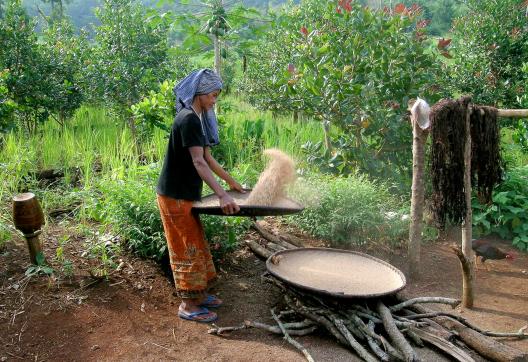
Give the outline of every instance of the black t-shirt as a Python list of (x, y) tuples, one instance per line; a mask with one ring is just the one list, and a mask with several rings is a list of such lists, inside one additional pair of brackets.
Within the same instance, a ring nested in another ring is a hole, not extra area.
[(200, 200), (203, 186), (203, 182), (194, 165), (190, 154), (189, 147), (206, 145), (204, 131), (199, 117), (191, 109), (183, 108), (177, 115), (175, 120), (172, 126), (167, 150), (157, 187), (157, 193), (177, 199), (181, 199), (193, 201)]

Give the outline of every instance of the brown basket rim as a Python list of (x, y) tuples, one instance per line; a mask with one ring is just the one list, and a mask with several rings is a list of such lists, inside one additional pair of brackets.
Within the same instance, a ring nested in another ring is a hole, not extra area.
[[(402, 271), (385, 261), (365, 253), (347, 250), (331, 248), (313, 247), (304, 248), (288, 249), (276, 252), (269, 257), (266, 261), (266, 267), (269, 273), (275, 277), (287, 283), (300, 289), (307, 290), (315, 293), (320, 294), (347, 299), (358, 298), (373, 298), (395, 294), (405, 288), (407, 283), (406, 278)], [(358, 295), (354, 294), (335, 293), (325, 290), (319, 289), (303, 285), (283, 277), (273, 270), (274, 264), (270, 261), (274, 256), (278, 256), (283, 254), (294, 253), (304, 251), (319, 251), (340, 253), (349, 254), (353, 254), (370, 259), (378, 263), (386, 266), (398, 275), (402, 281), (402, 286), (398, 288), (383, 293), (363, 294)]]

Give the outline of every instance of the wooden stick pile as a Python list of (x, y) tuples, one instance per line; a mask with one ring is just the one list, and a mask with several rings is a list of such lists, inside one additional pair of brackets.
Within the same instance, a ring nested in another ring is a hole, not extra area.
[[(490, 337), (505, 337), (528, 338), (525, 327), (515, 333), (500, 333), (485, 331), (472, 324), (461, 316), (447, 312), (429, 310), (421, 305), (425, 303), (440, 303), (456, 307), (461, 300), (438, 297), (423, 297), (406, 299), (400, 295), (383, 298), (371, 298), (352, 301), (317, 295), (296, 288), (284, 283), (271, 275), (265, 274), (263, 279), (279, 288), (284, 299), (282, 304), (283, 310), (277, 313), (273, 308), (271, 313), (276, 325), (269, 325), (253, 321), (245, 321), (242, 325), (233, 327), (215, 327), (207, 331), (212, 334), (222, 335), (228, 332), (250, 328), (260, 328), (272, 333), (280, 334), (304, 355), (308, 361), (313, 361), (309, 351), (291, 337), (310, 334), (317, 329), (323, 329), (336, 338), (339, 343), (351, 349), (365, 361), (419, 361), (415, 348), (426, 344), (435, 346), (457, 361), (474, 361), (469, 352), (471, 350), (493, 361), (528, 361), (528, 353), (521, 351), (498, 342)], [(263, 245), (253, 241), (249, 245), (252, 250), (262, 257), (269, 257), (275, 249), (295, 248), (296, 239), (274, 235), (255, 222), (253, 228), (267, 240)]]

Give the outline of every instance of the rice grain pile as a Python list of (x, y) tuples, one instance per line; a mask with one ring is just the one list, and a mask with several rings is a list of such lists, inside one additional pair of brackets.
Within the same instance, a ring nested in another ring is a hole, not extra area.
[(280, 198), (285, 196), (285, 190), (286, 186), (294, 182), (296, 178), (295, 165), (294, 161), (285, 153), (277, 149), (268, 149), (264, 151), (264, 155), (268, 156), (270, 160), (266, 168), (261, 174), (255, 186), (245, 202), (246, 205), (252, 205), (271, 206), (275, 204)]

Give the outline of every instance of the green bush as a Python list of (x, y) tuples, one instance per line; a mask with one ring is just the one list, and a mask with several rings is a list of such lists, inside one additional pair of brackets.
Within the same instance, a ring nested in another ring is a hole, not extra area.
[(340, 245), (355, 244), (364, 244), (370, 242), (379, 242), (398, 243), (408, 236), (408, 222), (403, 215), (403, 203), (389, 193), (387, 185), (372, 181), (360, 174), (355, 174), (347, 177), (313, 176), (298, 181), (296, 186), (289, 192), (291, 196), (305, 205), (305, 211), (289, 218), (291, 222), (313, 235), (333, 242)]
[[(140, 167), (124, 179), (104, 178), (97, 183), (93, 201), (87, 203), (88, 215), (96, 220), (108, 225), (116, 232), (126, 240), (126, 245), (139, 256), (159, 260), (163, 258), (167, 250), (163, 227), (156, 201), (155, 187), (159, 173), (158, 165), (153, 165)], [(237, 243), (237, 238), (248, 226), (246, 219), (230, 217), (204, 216), (202, 220), (207, 239), (210, 244), (214, 256), (220, 257), (226, 252), (234, 249)]]
[(392, 177), (398, 174), (408, 178), (412, 133), (406, 110), (409, 99), (418, 96), (425, 97), (432, 102), (437, 98), (433, 85), (439, 63), (427, 49), (426, 37), (420, 12), (417, 7), (399, 7), (400, 11), (384, 12), (365, 6), (356, 1), (332, 1), (304, 0), (297, 4), (290, 4), (285, 12), (275, 17), (271, 31), (260, 38), (249, 61), (242, 88), (244, 96), (255, 106), (277, 112), (301, 111), (306, 115), (320, 120), (329, 132), (331, 124), (340, 132), (335, 136), (330, 131), (323, 150), (313, 146), (314, 140), (304, 150), (309, 156), (319, 159), (342, 174), (360, 169), (378, 177)]
[(505, 180), (501, 184), (497, 186), (493, 193), (493, 201), (491, 205), (486, 205), (480, 204), (476, 198), (473, 199), (473, 225), (477, 235), (496, 233), (502, 238), (513, 239), (513, 245), (522, 250), (528, 250), (528, 166), (523, 166), (509, 171), (506, 175)]
[(125, 180), (116, 180), (109, 178), (102, 179), (96, 186), (100, 194), (90, 206), (89, 215), (97, 220), (112, 226), (115, 232), (119, 233), (126, 241), (128, 247), (140, 256), (160, 260), (166, 251), (166, 246), (161, 219), (157, 206), (154, 188), (155, 182), (154, 173), (146, 168), (138, 178), (129, 177)]

